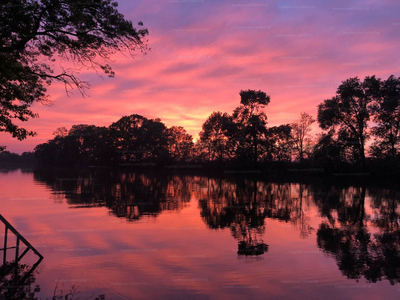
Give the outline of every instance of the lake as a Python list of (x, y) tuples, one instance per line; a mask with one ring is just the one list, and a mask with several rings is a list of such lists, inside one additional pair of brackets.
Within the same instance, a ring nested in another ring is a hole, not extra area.
[[(400, 191), (397, 187), (385, 187), (362, 183), (334, 182), (321, 178), (296, 182), (268, 181), (252, 178), (229, 176), (223, 178), (173, 173), (128, 171), (103, 169), (64, 170), (60, 169), (35, 170), (25, 169), (7, 170), (0, 170), (1, 213), (44, 258), (23, 283), (19, 282), (38, 260), (37, 256), (30, 250), (21, 261), (17, 276), (11, 271), (1, 274), (0, 299), (15, 297), (25, 298), (29, 293), (38, 299), (50, 299), (68, 294), (74, 299), (95, 299), (101, 295), (106, 299), (400, 299), (400, 211), (399, 207)], [(8, 249), (6, 265), (10, 265), (16, 250)], [(4, 225), (0, 222), (2, 238), (1, 244), (5, 236)], [(9, 233), (8, 246), (16, 242)]]

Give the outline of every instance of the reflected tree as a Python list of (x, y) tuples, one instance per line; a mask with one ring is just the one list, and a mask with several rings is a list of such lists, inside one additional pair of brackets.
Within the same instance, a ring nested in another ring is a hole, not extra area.
[(203, 195), (199, 203), (201, 211), (201, 216), (209, 228), (216, 229), (230, 228), (232, 236), (238, 240), (238, 254), (243, 255), (258, 255), (262, 254), (268, 250), (268, 246), (262, 241), (262, 236), (265, 232), (265, 219), (269, 218), (284, 222), (290, 222), (295, 227), (299, 229), (303, 238), (307, 237), (313, 229), (309, 224), (309, 218), (306, 214), (305, 209), (306, 198), (303, 191), (305, 187), (299, 185), (298, 198), (292, 194), (293, 186), (290, 184), (275, 184), (259, 182), (256, 180), (245, 180), (232, 183), (227, 180), (220, 180), (209, 179), (204, 183), (207, 187), (207, 195)]
[(35, 271), (36, 267), (31, 266), (27, 264), (19, 264), (15, 267), (15, 262), (8, 262), (0, 266), (0, 299), (39, 299), (34, 295), (40, 291), (40, 286), (35, 284), (37, 271)]
[[(379, 216), (372, 219), (365, 211), (366, 188), (364, 184), (361, 188), (354, 189), (350, 189), (337, 195), (334, 202), (335, 206), (325, 211), (329, 216), (328, 221), (321, 224), (317, 234), (317, 240), (318, 246), (326, 252), (334, 256), (343, 275), (349, 278), (358, 280), (363, 277), (370, 282), (376, 282), (384, 279), (388, 280), (392, 284), (400, 282), (400, 233), (397, 222), (398, 217), (393, 209), (393, 204), (379, 207), (381, 211), (390, 206), (389, 213), (379, 213)], [(378, 232), (372, 232), (371, 225), (377, 228)]]
[(238, 240), (238, 254), (247, 256), (252, 255), (261, 255), (268, 251), (268, 245), (264, 243), (261, 237), (265, 230), (264, 217), (262, 208), (258, 203), (257, 194), (257, 181), (252, 182), (253, 189), (248, 186), (246, 181), (245, 186), (236, 186), (220, 181), (208, 180), (208, 188), (207, 197), (200, 200), (199, 205), (201, 209), (201, 215), (203, 219), (210, 228), (219, 229), (230, 228), (232, 236)]
[(165, 210), (181, 210), (189, 203), (191, 196), (191, 184), (187, 177), (171, 176), (158, 175), (160, 176), (149, 175), (133, 172), (124, 172), (101, 170), (95, 171), (51, 170), (35, 170), (34, 175), (35, 180), (44, 183), (53, 190), (54, 197), (61, 200), (65, 198), (69, 204), (75, 208), (90, 207), (105, 207), (109, 208), (112, 215), (132, 221), (136, 221), (144, 217), (155, 217)]
[(299, 183), (297, 192), (298, 196), (293, 198), (293, 212), (291, 218), (291, 222), (294, 226), (300, 230), (300, 238), (307, 238), (311, 233), (314, 229), (310, 224), (310, 216), (309, 218), (305, 211), (305, 206), (309, 205), (308, 201), (308, 197), (304, 195), (306, 189), (304, 184)]

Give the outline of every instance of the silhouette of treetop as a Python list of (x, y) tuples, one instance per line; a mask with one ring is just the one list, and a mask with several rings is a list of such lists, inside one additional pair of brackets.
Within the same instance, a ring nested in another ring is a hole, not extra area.
[(270, 101), (270, 96), (266, 95), (266, 93), (261, 91), (262, 90), (257, 91), (253, 90), (243, 90), (240, 92), (241, 100), (241, 104), (246, 105), (252, 106), (256, 104), (263, 105), (268, 105)]

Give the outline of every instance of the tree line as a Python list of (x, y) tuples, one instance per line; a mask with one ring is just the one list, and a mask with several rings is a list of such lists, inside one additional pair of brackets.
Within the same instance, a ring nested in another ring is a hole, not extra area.
[(53, 164), (126, 165), (166, 164), (175, 163), (196, 163), (209, 162), (222, 163), (231, 162), (256, 164), (268, 160), (291, 161), (294, 151), (299, 150), (299, 157), (305, 158), (307, 135), (310, 126), (314, 121), (309, 115), (304, 113), (297, 127), (289, 124), (267, 128), (267, 117), (264, 111), (265, 106), (270, 102), (270, 96), (261, 91), (248, 90), (240, 92), (241, 101), (239, 106), (231, 114), (220, 112), (213, 112), (203, 124), (199, 140), (194, 142), (192, 137), (183, 127), (177, 126), (168, 127), (158, 119), (149, 119), (143, 116), (135, 114), (123, 117), (108, 127), (100, 127), (93, 125), (73, 125), (69, 131), (64, 127), (58, 128), (54, 133), (54, 138), (45, 143), (38, 145), (35, 149), (35, 155), (40, 163)]
[[(187, 133), (183, 127), (172, 126), (168, 128), (158, 119), (148, 119), (139, 115), (126, 116), (107, 127), (99, 127), (92, 125), (74, 125), (69, 131), (60, 127), (54, 134), (55, 138), (34, 148), (39, 162), (59, 164), (83, 163), (88, 164), (112, 164), (180, 162), (229, 162), (251, 164), (275, 161), (293, 162), (315, 161), (321, 165), (330, 165), (346, 163), (359, 164), (362, 168), (366, 168), (367, 156), (379, 159), (392, 159), (398, 157), (400, 118), (399, 112), (400, 104), (400, 78), (390, 76), (386, 81), (373, 77), (367, 77), (362, 81), (356, 77), (343, 81), (338, 88), (335, 96), (319, 104), (317, 121), (323, 132), (315, 137), (310, 136), (311, 126), (315, 121), (308, 113), (301, 113), (300, 118), (291, 124), (268, 127), (265, 109), (272, 98), (262, 91), (248, 90), (240, 91), (240, 105), (230, 114), (223, 112), (213, 112), (203, 124), (199, 140), (194, 143), (192, 136)], [(373, 140), (367, 154), (366, 144), (367, 140)], [(373, 127), (368, 122), (373, 120)]]
[[(384, 166), (395, 170), (398, 157), (400, 120), (399, 79), (391, 75), (386, 81), (372, 76), (361, 80), (356, 77), (343, 81), (332, 98), (324, 100), (318, 107), (317, 120), (303, 112), (296, 122), (271, 127), (267, 127), (267, 116), (264, 110), (272, 98), (263, 91), (248, 90), (240, 92), (240, 105), (231, 114), (224, 112), (213, 112), (203, 125), (199, 140), (195, 141), (183, 128), (174, 126), (168, 129), (159, 119), (149, 119), (139, 115), (125, 116), (107, 128), (90, 125), (75, 125), (71, 129), (59, 128), (53, 139), (36, 147), (35, 156), (41, 164), (73, 164), (114, 165), (210, 162), (214, 164), (255, 165), (274, 163), (292, 163), (327, 168), (335, 168), (352, 165), (364, 170), (372, 166)], [(73, 87), (83, 94), (90, 85), (76, 76), (76, 71), (82, 68), (100, 71), (112, 78), (115, 74), (108, 62), (114, 53), (127, 51), (131, 57), (137, 49), (146, 54), (148, 30), (138, 21), (136, 27), (119, 12), (117, 2), (111, 0), (94, 2), (17, 0), (1, 3), (0, 17), (0, 132), (6, 132), (20, 140), (37, 134), (22, 127), (18, 124), (39, 116), (30, 109), (34, 102), (48, 103), (47, 87), (56, 82), (64, 83), (67, 94)], [(6, 146), (0, 145), (0, 161), (25, 161), (4, 150)], [(310, 127), (316, 120), (323, 131), (320, 135), (310, 136)], [(65, 61), (72, 61), (76, 68), (66, 68), (61, 64)], [(54, 69), (54, 62), (59, 62), (60, 68)]]
[[(294, 163), (317, 167), (332, 168), (351, 165), (364, 169), (377, 161), (397, 161), (399, 157), (400, 102), (400, 78), (390, 76), (386, 81), (372, 76), (361, 80), (357, 77), (347, 79), (338, 87), (336, 95), (318, 105), (317, 119), (304, 112), (293, 123), (268, 127), (265, 109), (272, 99), (264, 91), (246, 90), (240, 91), (240, 104), (231, 114), (224, 112), (213, 112), (203, 124), (197, 141), (180, 126), (167, 127), (160, 119), (151, 119), (135, 114), (123, 117), (106, 128), (93, 125), (74, 125), (71, 129), (59, 128), (54, 132), (54, 138), (35, 147), (35, 156), (41, 164), (124, 165), (168, 164), (175, 163), (205, 163), (256, 166), (275, 162)], [(322, 132), (313, 136), (310, 133), (312, 124), (317, 121)]]

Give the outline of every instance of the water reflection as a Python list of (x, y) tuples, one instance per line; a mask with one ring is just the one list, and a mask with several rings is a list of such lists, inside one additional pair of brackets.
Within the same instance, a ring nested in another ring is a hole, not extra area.
[(233, 184), (219, 179), (215, 180), (209, 179), (207, 182), (207, 193), (200, 198), (199, 203), (202, 217), (210, 229), (217, 229), (230, 228), (232, 236), (238, 240), (238, 249), (237, 253), (240, 255), (261, 255), (268, 251), (268, 245), (264, 243), (261, 237), (265, 231), (265, 225), (264, 221), (266, 217), (264, 208), (258, 198), (257, 187), (257, 181), (249, 182), (244, 181), (238, 184)]
[(232, 236), (238, 243), (237, 254), (247, 256), (267, 254), (271, 249), (263, 238), (268, 230), (266, 219), (273, 219), (296, 229), (301, 239), (308, 239), (316, 233), (316, 246), (327, 254), (330, 259), (335, 259), (341, 273), (348, 278), (358, 280), (364, 278), (371, 282), (387, 280), (392, 284), (399, 282), (400, 276), (399, 240), (400, 236), (399, 221), (399, 194), (397, 189), (367, 188), (366, 184), (351, 186), (320, 182), (298, 183), (274, 183), (242, 178), (210, 178), (198, 176), (185, 176), (170, 174), (153, 174), (100, 170), (83, 171), (76, 173), (69, 171), (43, 171), (36, 170), (33, 175), (36, 181), (46, 184), (56, 194), (62, 194), (72, 207), (107, 207), (112, 215), (134, 222), (144, 216), (156, 217), (164, 211), (181, 210), (188, 206), (191, 199), (196, 199), (202, 220), (210, 230), (229, 229)]
[(112, 172), (100, 171), (88, 171), (77, 174), (70, 171), (52, 171), (36, 170), (34, 173), (35, 180), (44, 183), (53, 190), (56, 195), (60, 195), (59, 199), (67, 199), (68, 203), (76, 208), (83, 207), (98, 207), (105, 206), (109, 208), (112, 215), (132, 221), (138, 220), (143, 216), (151, 216), (155, 217), (164, 210), (179, 210), (184, 208), (190, 200), (190, 195), (188, 178), (176, 176), (153, 176), (137, 173)]
[[(370, 189), (372, 214), (368, 214), (365, 207), (366, 185), (361, 187), (338, 190), (331, 189), (324, 204), (324, 201), (317, 201), (328, 221), (321, 224), (318, 230), (317, 239), (318, 247), (335, 257), (339, 268), (343, 274), (349, 278), (359, 280), (362, 276), (370, 282), (376, 282), (384, 279), (389, 280), (392, 285), (400, 281), (400, 259), (399, 254), (400, 246), (399, 215), (397, 210), (398, 204), (397, 192), (375, 189)], [(325, 204), (330, 202), (330, 206)]]
[(309, 224), (310, 219), (305, 212), (305, 207), (309, 206), (309, 197), (305, 195), (305, 187), (303, 184), (295, 185), (288, 183), (276, 184), (245, 180), (237, 182), (231, 182), (219, 180), (208, 180), (207, 191), (206, 197), (200, 198), (199, 204), (201, 209), (201, 214), (204, 220), (210, 228), (215, 229), (229, 227), (234, 237), (239, 241), (238, 254), (245, 255), (259, 255), (268, 250), (268, 246), (263, 242), (261, 237), (265, 232), (265, 218), (276, 219), (282, 222), (289, 223), (299, 229), (301, 238), (306, 238), (311, 233), (313, 229)]

